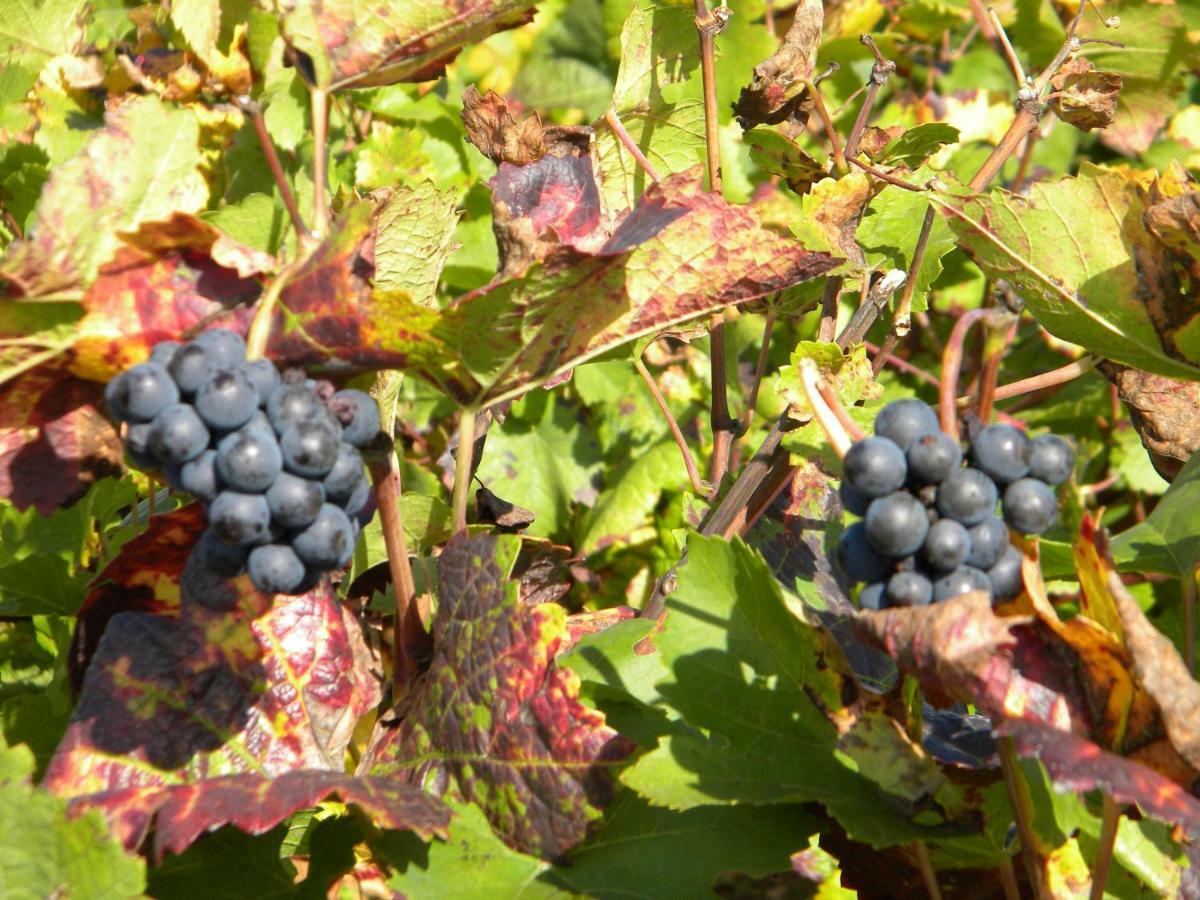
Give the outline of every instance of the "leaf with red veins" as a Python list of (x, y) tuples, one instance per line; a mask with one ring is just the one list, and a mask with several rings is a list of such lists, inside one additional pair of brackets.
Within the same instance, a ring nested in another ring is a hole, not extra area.
[(45, 516), (79, 499), (97, 479), (121, 473), (122, 446), (118, 435), (102, 414), (103, 390), (101, 385), (76, 379), (57, 361), (36, 368), (0, 385), (0, 494), (22, 510), (32, 506)]
[(498, 560), (496, 537), (485, 535), (469, 537), (461, 533), (450, 540), (438, 561), (440, 604), (433, 625), (434, 655), (429, 669), (395, 719), (381, 719), (359, 771), (379, 775), (398, 774), (415, 783), (446, 785), (450, 779), (467, 800), (479, 806), (505, 842), (524, 852), (555, 859), (582, 839), (588, 823), (613, 791), (609, 771), (631, 751), (632, 745), (606, 725), (604, 716), (578, 702), (578, 678), (570, 670), (558, 668), (553, 661), (566, 636), (564, 610), (555, 604), (524, 605), (518, 599), (518, 584)]
[(1200, 800), (1185, 788), (1143, 765), (1108, 752), (1086, 739), (1036, 723), (1025, 721), (1008, 721), (997, 728), (1000, 734), (1014, 737), (1018, 754), (1040, 760), (1058, 789), (1083, 792), (1098, 789), (1118, 802), (1136, 804), (1144, 812), (1168, 823), (1177, 824), (1193, 834), (1200, 833)]
[[(192, 509), (166, 515), (146, 543), (126, 544), (118, 558), (152, 559), (161, 550), (154, 575), (140, 575), (135, 565), (110, 565), (85, 614), (113, 614), (120, 585), (129, 584), (130, 608), (155, 608), (166, 615), (124, 610), (111, 615), (85, 673), (81, 698), (47, 771), (45, 785), (66, 798), (82, 798), (125, 789), (204, 784), (209, 778), (246, 773), (269, 778), (299, 769), (341, 771), (343, 754), (357, 720), (378, 702), (379, 687), (368, 671), (368, 653), (355, 617), (341, 607), (326, 579), (306, 595), (274, 597), (254, 591), (245, 575), (224, 584), (233, 601), (213, 604), (198, 586), (180, 601), (176, 582), (182, 577), (182, 549), (188, 533), (197, 540), (201, 523)], [(105, 811), (119, 818), (123, 810), (109, 803)], [(153, 600), (145, 595), (152, 584)]]
[(348, 0), (306, 0), (284, 3), (276, 1), (282, 31), (289, 43), (312, 58), (312, 73), (319, 86), (334, 89), (387, 85), (402, 82), (418, 82), (436, 79), (465, 45), (479, 42), (494, 33), (530, 22), (535, 0), (429, 0), (388, 4), (362, 4)]
[(357, 777), (331, 771), (297, 770), (271, 778), (248, 774), (222, 776), (191, 784), (134, 786), (77, 797), (68, 804), (72, 815), (96, 809), (106, 816), (116, 837), (131, 849), (141, 846), (153, 825), (153, 855), (159, 862), (167, 852), (179, 854), (204, 833), (229, 824), (251, 834), (263, 834), (300, 809), (312, 807), (333, 796), (362, 809), (376, 827), (394, 830), (412, 830), (426, 840), (435, 835), (445, 838), (450, 816), (448, 807), (423, 791), (396, 778)]

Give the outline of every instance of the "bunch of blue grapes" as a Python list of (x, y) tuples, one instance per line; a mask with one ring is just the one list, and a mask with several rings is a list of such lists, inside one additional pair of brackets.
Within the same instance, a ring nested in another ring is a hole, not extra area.
[(125, 450), (133, 466), (159, 471), (172, 489), (190, 494), (205, 505), (209, 527), (193, 550), (206, 570), (227, 579), (247, 571), (254, 586), (264, 592), (294, 594), (310, 590), (322, 573), (348, 565), (371, 493), (359, 449), (375, 438), (381, 428), (377, 403), (357, 389), (336, 391), (330, 383), (310, 380), (298, 369), (280, 373), (269, 359), (247, 360), (244, 338), (228, 329), (211, 329), (186, 344), (168, 340), (154, 346), (149, 361), (128, 368), (107, 385), (106, 398), (111, 414), (125, 424)]
[(1074, 450), (1062, 439), (1050, 433), (1031, 439), (1021, 430), (1005, 423), (981, 427), (965, 451), (958, 441), (941, 431), (935, 411), (919, 400), (907, 399), (888, 404), (875, 419), (874, 435), (855, 442), (846, 454), (840, 493), (845, 510), (862, 518), (842, 532), (836, 555), (839, 566), (852, 581), (863, 583), (858, 602), (863, 609), (927, 605), (974, 591), (985, 591), (995, 603), (1011, 599), (1022, 593), (1021, 554), (1011, 543), (1009, 529), (1021, 534), (1042, 534), (1057, 521), (1059, 509), (1055, 487), (1071, 478), (1075, 461)]

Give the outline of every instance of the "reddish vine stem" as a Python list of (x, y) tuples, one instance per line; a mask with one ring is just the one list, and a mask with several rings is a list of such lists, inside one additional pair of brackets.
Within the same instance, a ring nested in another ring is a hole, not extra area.
[(1014, 193), (1020, 193), (1023, 189), (1031, 167), (1033, 155), (1040, 132), (1036, 127), (1027, 136), (1018, 165), (1017, 172), (1009, 189)]
[(923, 841), (915, 841), (912, 845), (912, 851), (916, 859), (927, 893), (931, 900), (942, 900), (942, 895), (926, 845)]
[(974, 309), (963, 314), (954, 325), (942, 357), (942, 371), (939, 392), (939, 419), (942, 430), (955, 440), (959, 438), (958, 419), (956, 405), (956, 389), (962, 365), (963, 346), (966, 335), (973, 324), (990, 313), (985, 309)]
[(831, 151), (837, 171), (844, 174), (849, 170), (840, 140), (817, 84), (811, 79), (807, 79), (804, 83), (807, 91), (813, 102), (814, 109), (822, 123), (831, 147)]
[(893, 319), (893, 329), (901, 337), (907, 335), (911, 329), (911, 309), (921, 267), (926, 253), (935, 215), (934, 207), (931, 203), (926, 211), (914, 250), (909, 273), (899, 299)]
[(766, 312), (762, 339), (751, 386), (747, 399), (746, 408), (743, 418), (743, 430), (748, 429), (754, 415), (762, 380), (764, 376), (769, 354), (771, 336), (777, 316), (776, 306), (769, 306)]
[(605, 120), (614, 134), (651, 180), (656, 183), (661, 180), (660, 176), (628, 132), (615, 111), (610, 108), (605, 114)]
[[(1096, 360), (1092, 357), (1088, 357), (1045, 373), (997, 387), (994, 392), (993, 401), (999, 401), (1067, 383), (1094, 369)], [(976, 396), (959, 396), (956, 406), (963, 408), (973, 406), (980, 401)]]
[(874, 177), (887, 183), (912, 192), (922, 193), (926, 190), (919, 186), (912, 184), (853, 157), (848, 157), (847, 162), (866, 172)]
[(302, 218), (299, 209), (284, 172), (278, 155), (266, 127), (260, 104), (246, 94), (235, 98), (235, 105), (250, 117), (256, 135), (297, 236), (302, 239), (308, 237), (309, 231)]
[(455, 453), (455, 465), (452, 498), (452, 527), (455, 534), (467, 528), (467, 508), (469, 500), (469, 490), (472, 473), (476, 434), (476, 422), (477, 410), (472, 407), (460, 408), (457, 445)]
[(721, 30), (722, 22), (709, 9), (705, 0), (695, 0), (695, 24), (699, 36), (705, 116), (706, 157), (710, 192), (722, 193), (720, 148), (719, 119), (716, 93), (714, 36)]
[(1120, 819), (1120, 806), (1105, 792), (1102, 796), (1102, 820), (1098, 846), (1092, 872), (1092, 881), (1089, 900), (1103, 900)]
[(829, 277), (826, 281), (821, 303), (821, 315), (816, 340), (820, 342), (829, 342), (833, 340), (836, 332), (838, 309), (838, 299), (843, 282), (842, 277)]
[(1019, 887), (1015, 871), (1011, 859), (1005, 858), (1001, 864), (997, 867), (998, 876), (1002, 886), (1006, 900), (1021, 900), (1020, 895)]
[(314, 143), (313, 171), (314, 191), (313, 208), (314, 228), (318, 235), (324, 235), (328, 226), (327, 182), (328, 140), (328, 94), (324, 89), (312, 88), (310, 92), (313, 125)]
[(1005, 351), (1017, 329), (1017, 323), (1015, 319), (1009, 323), (999, 322), (993, 327), (988, 327), (988, 334), (984, 344), (984, 359), (982, 367), (978, 397), (977, 415), (985, 424), (991, 419), (994, 405), (997, 381), (1000, 367)]
[(1003, 773), (1022, 849), (1022, 856), (1035, 897), (1040, 898), (1047, 896), (1042, 877), (1040, 858), (1040, 844), (1033, 829), (1033, 802), (1018, 763), (1014, 738), (1003, 734), (997, 742)]
[(644, 381), (661, 413), (664, 417), (674, 440), (680, 451), (693, 491), (699, 496), (707, 496), (707, 492), (685, 438), (656, 381), (645, 365), (640, 356), (634, 356), (634, 365)]
[(866, 94), (846, 142), (845, 155), (847, 160), (852, 162), (878, 94), (890, 75), (896, 68), (895, 63), (884, 58), (869, 34), (860, 35), (860, 41), (871, 50), (876, 59), (871, 71)]

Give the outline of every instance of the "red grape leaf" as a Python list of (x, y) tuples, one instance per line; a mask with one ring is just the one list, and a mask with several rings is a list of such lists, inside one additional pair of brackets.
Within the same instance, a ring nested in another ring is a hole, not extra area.
[(555, 665), (554, 658), (566, 637), (564, 609), (555, 604), (524, 605), (518, 599), (518, 583), (507, 570), (516, 554), (498, 554), (496, 537), (461, 533), (450, 540), (438, 561), (439, 606), (433, 625), (434, 654), (429, 670), (394, 717), (380, 720), (359, 772), (378, 775), (399, 774), (417, 784), (453, 782), (467, 800), (481, 807), (498, 833), (516, 849), (554, 859), (582, 839), (587, 825), (611, 793), (609, 771), (632, 750), (632, 745), (606, 725), (603, 715), (579, 704), (577, 675)]
[[(203, 783), (211, 778), (244, 773), (271, 778), (296, 769), (341, 770), (344, 750), (359, 718), (378, 701), (379, 687), (368, 671), (367, 651), (356, 619), (340, 606), (326, 579), (307, 595), (273, 597), (253, 590), (247, 577), (206, 583), (203, 574), (181, 564), (187, 535), (198, 538), (200, 521), (188, 508), (163, 516), (146, 543), (126, 544), (118, 558), (157, 559), (150, 574), (142, 574), (137, 566), (114, 564), (101, 576), (105, 582), (90, 596), (84, 615), (111, 614), (117, 592), (126, 584), (133, 609), (155, 607), (166, 615), (124, 610), (110, 617), (84, 678), (82, 695), (47, 771), (46, 786), (73, 799), (132, 788), (144, 789)], [(105, 810), (115, 816), (122, 812), (110, 803)], [(128, 795), (135, 804), (143, 794)]]
[(121, 472), (122, 447), (118, 436), (99, 410), (103, 407), (102, 387), (94, 382), (81, 381), (67, 372), (60, 362), (49, 362), (0, 385), (0, 496), (6, 497), (20, 510), (33, 505), (44, 516), (79, 499), (95, 480)]
[(299, 809), (311, 807), (333, 795), (364, 810), (376, 827), (414, 831), (427, 839), (435, 834), (444, 837), (451, 816), (448, 807), (425, 792), (396, 778), (357, 777), (330, 771), (297, 769), (272, 778), (253, 774), (227, 775), (181, 785), (137, 785), (76, 797), (68, 805), (73, 814), (95, 809), (105, 814), (116, 837), (131, 849), (141, 845), (154, 825), (154, 857), (160, 861), (166, 852), (180, 853), (204, 833), (230, 823), (251, 834), (265, 833)]
[(1035, 722), (1010, 720), (997, 727), (1000, 734), (1012, 736), (1021, 755), (1038, 759), (1045, 767), (1056, 786), (1064, 790), (1085, 791), (1097, 788), (1121, 803), (1136, 803), (1144, 812), (1169, 823), (1181, 825), (1192, 834), (1200, 833), (1200, 801), (1185, 788), (1143, 765), (1108, 752), (1086, 739)]
[(422, 0), (418, 3), (364, 5), (343, 0), (302, 0), (296, 3), (279, 4), (282, 32), (296, 49), (311, 56), (313, 74), (318, 84), (332, 89), (386, 85), (398, 82), (416, 82), (436, 79), (464, 45), (481, 41), (490, 34), (530, 22), (534, 0)]

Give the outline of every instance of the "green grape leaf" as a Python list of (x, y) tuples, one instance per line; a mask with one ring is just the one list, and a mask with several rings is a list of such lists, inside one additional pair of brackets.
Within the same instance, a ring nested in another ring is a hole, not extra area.
[(406, 292), (412, 301), (423, 306), (432, 306), (441, 271), (452, 248), (451, 243), (459, 216), (455, 208), (455, 194), (451, 191), (442, 192), (428, 181), (414, 187), (399, 187), (385, 200), (376, 213), (375, 262), (376, 268), (374, 282), (376, 290)]
[[(931, 122), (918, 125), (908, 129), (884, 146), (877, 158), (877, 162), (892, 165), (904, 165), (911, 169), (916, 170), (931, 156), (945, 145), (959, 142), (960, 130), (952, 125), (938, 122)], [(918, 184), (922, 183), (915, 174), (910, 180)]]
[(1200, 500), (1200, 454), (1193, 454), (1146, 520), (1132, 526), (1114, 537), (1109, 545), (1117, 570), (1140, 573), (1157, 572), (1182, 578), (1191, 573), (1200, 562), (1200, 534), (1195, 515), (1196, 505)]

